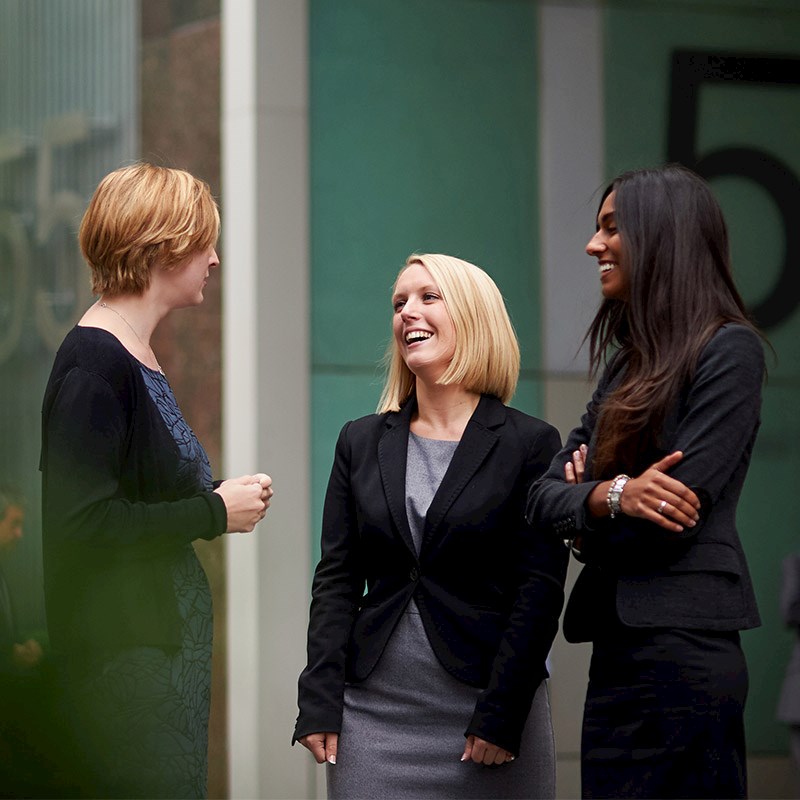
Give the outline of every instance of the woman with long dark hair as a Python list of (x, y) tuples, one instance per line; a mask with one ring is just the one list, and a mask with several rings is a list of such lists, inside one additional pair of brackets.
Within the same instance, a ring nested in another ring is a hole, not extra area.
[(582, 733), (583, 797), (742, 797), (747, 795), (743, 711), (749, 681), (738, 632), (760, 623), (746, 561), (736, 528), (736, 509), (759, 425), (764, 363), (762, 344), (732, 279), (726, 226), (718, 204), (705, 181), (681, 166), (621, 174), (604, 192), (588, 254), (597, 259), (603, 301), (587, 333), (593, 371), (604, 370), (586, 412), (546, 474), (531, 489), (527, 516), (534, 527), (548, 527), (563, 539), (585, 564), (571, 595), (563, 624), (567, 640), (594, 642)]

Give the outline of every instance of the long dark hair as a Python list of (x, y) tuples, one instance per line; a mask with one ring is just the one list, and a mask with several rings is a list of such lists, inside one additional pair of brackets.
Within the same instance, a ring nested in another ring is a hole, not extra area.
[(609, 477), (617, 472), (639, 473), (659, 449), (659, 438), (667, 412), (694, 373), (700, 353), (716, 330), (725, 323), (736, 322), (754, 328), (732, 277), (727, 229), (722, 212), (706, 181), (680, 165), (668, 165), (658, 169), (636, 170), (621, 174), (604, 192), (600, 205), (614, 191), (615, 221), (622, 244), (629, 291), (627, 301), (605, 299), (586, 333), (590, 348), (590, 361), (593, 374), (604, 364), (611, 347), (617, 347), (624, 370), (620, 383), (604, 400), (599, 413), (597, 446), (593, 458), (594, 477)]

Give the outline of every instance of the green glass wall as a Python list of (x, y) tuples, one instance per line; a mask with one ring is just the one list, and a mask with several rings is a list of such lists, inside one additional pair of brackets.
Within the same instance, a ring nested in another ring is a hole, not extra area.
[(112, 4), (86, 0), (56, 3), (45, 0), (0, 0), (0, 296), (0, 482), (17, 487), (26, 500), (24, 534), (15, 550), (3, 562), (21, 635), (46, 639), (42, 589), (39, 455), (41, 399), (56, 347), (90, 301), (88, 271), (77, 248), (76, 231), (88, 198), (102, 175), (136, 153), (136, 0), (121, 0)]
[(312, 338), (314, 541), (318, 536), (321, 506), (338, 431), (345, 421), (374, 411), (381, 388), (380, 362), (388, 341), (391, 320), (390, 289), (399, 268), (411, 252), (445, 252), (479, 264), (493, 276), (507, 300), (522, 344), (524, 373), (514, 404), (535, 414), (540, 400), (537, 228), (536, 8), (534, 3), (407, 0), (314, 0), (310, 1)]

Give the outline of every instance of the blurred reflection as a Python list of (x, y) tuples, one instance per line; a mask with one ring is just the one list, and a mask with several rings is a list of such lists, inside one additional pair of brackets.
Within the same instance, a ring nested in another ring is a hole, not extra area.
[(15, 488), (0, 484), (0, 710), (0, 796), (6, 797), (63, 795), (68, 792), (66, 782), (62, 782), (62, 771), (57, 765), (58, 742), (55, 686), (49, 660), (46, 656), (47, 646), (45, 635), (41, 632), (32, 635), (22, 625), (15, 610), (14, 592), (5, 575), (13, 568), (12, 554), (23, 539), (26, 507), (23, 495)]
[(23, 535), (24, 507), (21, 494), (8, 487), (0, 486), (0, 669), (3, 675), (12, 674), (23, 674), (35, 669), (42, 659), (43, 651), (41, 643), (33, 638), (28, 638), (23, 641), (17, 626), (11, 593), (2, 569), (4, 560), (13, 551)]

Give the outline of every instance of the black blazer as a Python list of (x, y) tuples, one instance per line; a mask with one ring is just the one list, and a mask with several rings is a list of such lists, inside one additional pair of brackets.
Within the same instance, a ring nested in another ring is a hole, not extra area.
[[(547, 473), (531, 489), (528, 513), (530, 522), (564, 540), (582, 532), (585, 564), (568, 601), (563, 630), (569, 642), (593, 640), (610, 619), (596, 613), (603, 608), (600, 599), (610, 588), (612, 611), (624, 625), (639, 628), (665, 627), (718, 631), (734, 631), (758, 626), (760, 621), (748, 568), (736, 526), (736, 510), (760, 422), (761, 388), (764, 376), (764, 356), (759, 336), (747, 327), (730, 323), (717, 330), (701, 354), (694, 376), (675, 403), (665, 421), (658, 452), (647, 455), (649, 464), (678, 449), (685, 456), (669, 473), (692, 489), (701, 500), (700, 523), (677, 536), (648, 521), (623, 515), (593, 521), (586, 511), (585, 499), (597, 483), (590, 472), (598, 411), (603, 398), (618, 384), (625, 366), (619, 358), (610, 363), (578, 427), (572, 431)], [(585, 482), (574, 487), (564, 481), (564, 465), (584, 442), (590, 448)]]
[(310, 733), (341, 730), (344, 681), (362, 681), (373, 671), (396, 624), (413, 595), (432, 648), (445, 669), (457, 679), (482, 689), (472, 720), (465, 720), (465, 730), (516, 753), (536, 687), (546, 675), (545, 661), (555, 634), (562, 605), (567, 558), (563, 544), (529, 527), (523, 517), (528, 485), (543, 473), (561, 442), (554, 427), (506, 406), (491, 396), (482, 396), (428, 511), (419, 557), (415, 550), (405, 510), (405, 479), (409, 425), (416, 403), (412, 398), (400, 412), (368, 416), (346, 424), (340, 433), (324, 507), (321, 559), (314, 575), (308, 642), (308, 665), (299, 678), (299, 713), (294, 739)]

